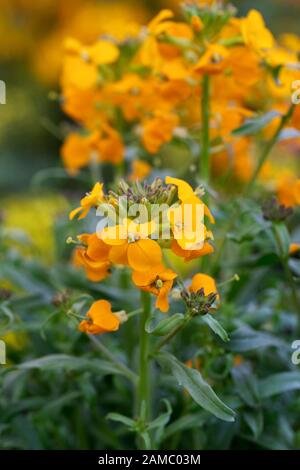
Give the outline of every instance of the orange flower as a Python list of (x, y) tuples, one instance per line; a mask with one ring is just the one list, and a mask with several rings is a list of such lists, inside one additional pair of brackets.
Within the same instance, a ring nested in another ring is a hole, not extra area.
[(157, 72), (162, 72), (162, 68), (167, 61), (175, 59), (181, 55), (181, 49), (175, 43), (171, 44), (170, 41), (164, 40), (164, 38), (173, 38), (184, 41), (190, 41), (193, 37), (193, 32), (191, 27), (184, 23), (168, 21), (175, 16), (171, 10), (163, 10), (148, 24), (148, 35), (142, 45), (138, 54), (138, 59), (144, 66), (148, 66)]
[(233, 362), (234, 366), (237, 367), (243, 364), (244, 360), (242, 356), (240, 355), (234, 355)]
[(74, 256), (74, 265), (80, 266), (84, 268), (88, 279), (94, 282), (97, 282), (102, 280), (108, 276), (110, 267), (109, 255), (110, 247), (98, 238), (97, 234), (84, 234), (77, 237), (85, 246), (76, 248)]
[(279, 202), (284, 205), (290, 207), (294, 207), (300, 204), (300, 178), (296, 178), (291, 176), (284, 176), (279, 179), (277, 190), (277, 194)]
[(217, 74), (221, 72), (225, 68), (226, 64), (226, 60), (229, 55), (228, 49), (223, 46), (216, 44), (211, 44), (203, 55), (195, 65), (194, 68), (195, 72), (205, 73), (212, 74)]
[(79, 330), (86, 333), (91, 334), (96, 334), (96, 335), (108, 332), (117, 331), (119, 328), (120, 323), (120, 319), (117, 315), (112, 312), (111, 305), (108, 301), (104, 300), (100, 300), (93, 303), (90, 309), (86, 315), (88, 319), (81, 322), (79, 326)]
[(100, 130), (86, 136), (75, 133), (70, 133), (62, 146), (61, 153), (65, 167), (66, 167), (70, 174), (75, 174), (82, 168), (92, 163), (103, 162), (109, 162), (113, 164), (118, 164), (123, 160), (124, 154), (124, 146), (120, 135), (117, 131), (107, 124), (102, 123)]
[(123, 160), (124, 154), (124, 145), (121, 137), (118, 131), (117, 131), (110, 126), (106, 124), (102, 124), (101, 129), (102, 127), (102, 134), (98, 146), (100, 161), (105, 162), (109, 162), (113, 164), (118, 164)]
[(91, 129), (100, 122), (105, 121), (107, 117), (101, 108), (100, 105), (103, 98), (100, 90), (82, 89), (71, 87), (69, 87), (63, 91), (62, 107), (64, 112), (74, 119)]
[(199, 16), (193, 15), (191, 19), (191, 24), (195, 32), (197, 33), (201, 32), (204, 28), (204, 24), (203, 21), (198, 17)]
[(112, 263), (119, 264), (128, 265), (133, 269), (137, 271), (142, 271), (147, 270), (161, 263), (162, 255), (161, 249), (157, 242), (147, 237), (157, 229), (154, 222), (138, 224), (130, 220), (125, 220), (123, 225), (114, 226), (105, 228), (101, 233), (101, 237), (104, 242), (111, 247), (109, 258)]
[[(201, 289), (205, 290), (204, 291), (204, 295), (207, 296), (214, 293), (217, 293), (217, 287), (214, 279), (210, 276), (202, 273), (197, 273), (199, 274), (194, 275), (192, 279), (192, 282), (189, 288), (189, 292), (196, 293)], [(219, 299), (219, 294), (218, 297)]]
[(203, 247), (199, 250), (186, 250), (181, 248), (177, 241), (178, 240), (173, 240), (171, 244), (171, 248), (174, 254), (185, 259), (183, 260), (186, 262), (192, 261), (192, 260), (200, 257), (203, 256), (214, 253), (214, 248), (209, 242), (205, 241)]
[(169, 311), (168, 295), (173, 285), (173, 281), (177, 276), (177, 274), (171, 270), (166, 268), (161, 264), (153, 267), (147, 271), (134, 271), (132, 274), (132, 279), (135, 285), (144, 291), (149, 292), (157, 296), (156, 304), (156, 308), (160, 309), (163, 313)]
[(130, 182), (131, 181), (139, 181), (143, 180), (149, 175), (151, 171), (151, 167), (146, 161), (140, 160), (134, 160), (132, 163), (132, 171), (129, 177)]
[(93, 159), (98, 159), (97, 145), (98, 139), (98, 134), (99, 133), (95, 132), (87, 136), (82, 135), (72, 132), (67, 137), (61, 149), (61, 154), (63, 161), (64, 165), (69, 173), (72, 175), (75, 175), (82, 168), (86, 166), (91, 163)]
[(65, 41), (65, 49), (66, 53), (61, 80), (63, 88), (73, 87), (85, 89), (96, 87), (99, 76), (99, 71), (98, 67), (101, 65), (110, 64), (116, 61), (119, 56), (119, 50), (115, 45), (108, 41), (104, 40), (100, 40), (91, 46), (84, 46), (77, 40), (70, 38)]
[(143, 141), (144, 145), (148, 152), (153, 154), (157, 153), (162, 145), (172, 140), (174, 128), (179, 125), (179, 120), (178, 116), (170, 112), (156, 111), (153, 117), (146, 119), (143, 124)]
[(81, 213), (78, 219), (83, 219), (81, 218), (87, 217), (86, 216), (92, 207), (96, 206), (103, 201), (104, 196), (103, 189), (103, 184), (101, 183), (96, 183), (91, 192), (86, 195), (80, 202), (81, 206), (73, 210), (70, 214), (69, 218), (70, 218), (71, 221), (77, 214)]
[(291, 243), (289, 249), (289, 254), (292, 255), (298, 252), (299, 250), (300, 252), (300, 243)]

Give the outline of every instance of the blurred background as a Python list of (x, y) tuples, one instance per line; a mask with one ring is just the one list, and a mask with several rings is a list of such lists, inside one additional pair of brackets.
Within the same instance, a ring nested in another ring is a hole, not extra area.
[[(1, 11), (0, 20), (0, 79), (5, 81), (7, 89), (6, 105), (0, 105), (0, 196), (12, 193), (29, 191), (33, 175), (45, 168), (60, 166), (59, 150), (60, 142), (58, 137), (57, 127), (63, 120), (57, 100), (53, 99), (54, 92), (59, 90), (58, 81), (62, 55), (62, 46), (65, 36), (73, 36), (85, 43), (93, 42), (99, 34), (109, 32), (123, 38), (128, 32), (138, 28), (138, 24), (145, 23), (162, 7), (178, 7), (180, 0), (154, 0), (150, 1), (118, 0), (103, 1), (99, 0), (73, 0), (73, 2), (57, 0), (0, 0)], [(300, 4), (299, 0), (242, 0), (233, 2), (239, 9), (239, 14), (243, 15), (251, 8), (256, 8), (263, 12), (267, 23), (276, 34), (286, 31), (299, 33), (299, 22)]]

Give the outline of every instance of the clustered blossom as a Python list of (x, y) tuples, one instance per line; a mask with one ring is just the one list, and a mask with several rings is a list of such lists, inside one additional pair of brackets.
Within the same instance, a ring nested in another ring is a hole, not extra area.
[[(279, 114), (269, 124), (264, 131), (266, 137), (272, 134), (281, 115), (287, 112), (291, 99), (291, 84), (300, 79), (298, 60), (300, 41), (297, 36), (290, 34), (283, 35), (276, 41), (258, 11), (252, 9), (246, 17), (236, 18), (234, 8), (219, 1), (205, 2), (194, 0), (183, 3), (183, 19), (175, 22), (172, 10), (163, 10), (139, 33), (122, 40), (104, 36), (89, 47), (70, 37), (65, 42), (65, 55), (61, 81), (63, 110), (79, 125), (66, 138), (61, 151), (63, 161), (68, 171), (74, 174), (82, 168), (94, 163), (109, 162), (117, 165), (127, 158), (127, 150), (134, 141), (142, 160), (133, 160), (131, 180), (145, 178), (149, 173), (162, 146), (176, 139), (196, 138), (201, 125), (200, 101), (202, 94), (202, 80), (205, 74), (210, 77), (210, 114), (209, 118), (212, 164), (215, 175), (226, 175), (230, 170), (238, 182), (246, 183), (251, 177), (255, 162), (253, 139), (246, 135), (233, 135), (232, 131), (240, 127), (246, 120), (271, 110), (276, 110)], [(267, 163), (263, 169), (261, 181), (278, 188), (278, 196), (281, 202), (293, 205), (299, 204), (299, 179), (293, 177), (293, 169), (286, 169), (283, 176), (281, 166), (273, 163)], [(287, 126), (300, 131), (299, 106), (295, 110)], [(291, 139), (299, 149), (299, 136)], [(287, 189), (292, 179), (293, 190)]]
[[(151, 184), (134, 183), (129, 185), (122, 179), (116, 190), (105, 193), (102, 184), (97, 183), (89, 194), (82, 199), (80, 207), (71, 212), (70, 217), (84, 218), (92, 208), (114, 210), (117, 217), (113, 225), (109, 224), (95, 233), (78, 235), (78, 240), (74, 255), (74, 261), (77, 266), (83, 267), (89, 280), (97, 283), (108, 277), (115, 266), (125, 266), (130, 269), (133, 284), (139, 289), (150, 293), (156, 297), (156, 308), (166, 313), (169, 309), (169, 295), (178, 274), (164, 263), (163, 250), (169, 250), (186, 261), (212, 253), (214, 249), (212, 243), (213, 235), (206, 225), (215, 222), (211, 212), (188, 183), (176, 178), (166, 177), (165, 182), (158, 178)], [(101, 321), (107, 316), (100, 303), (88, 312), (88, 319), (81, 323), (81, 329), (90, 333), (102, 332), (98, 329), (103, 327)], [(129, 215), (131, 208), (139, 203), (139, 211), (146, 209), (147, 216), (154, 217), (150, 210), (155, 203), (164, 210), (156, 217), (143, 222), (137, 218), (123, 217), (122, 210), (125, 201)], [(212, 284), (208, 283), (209, 275), (193, 279), (190, 291), (194, 293), (203, 288), (205, 295), (218, 291), (212, 279)], [(201, 230), (197, 231), (197, 206), (203, 207), (203, 218), (200, 222)], [(113, 318), (111, 312), (107, 315), (109, 322)], [(170, 231), (164, 231), (169, 222)], [(115, 330), (117, 323), (112, 321)], [(107, 325), (109, 332), (114, 330)]]

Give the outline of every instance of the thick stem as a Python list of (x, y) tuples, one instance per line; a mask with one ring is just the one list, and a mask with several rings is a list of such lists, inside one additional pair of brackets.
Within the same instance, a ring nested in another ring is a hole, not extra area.
[(284, 127), (290, 119), (293, 113), (296, 104), (291, 104), (286, 114), (282, 117), (273, 137), (265, 146), (262, 153), (260, 157), (256, 168), (253, 174), (251, 179), (246, 187), (245, 194), (249, 195), (251, 192), (263, 166), (275, 144), (276, 144), (282, 131)]
[(210, 106), (209, 102), (210, 98), (210, 79), (209, 75), (205, 74), (203, 78), (202, 85), (202, 100), (201, 104), (202, 120), (202, 141), (201, 152), (200, 171), (200, 176), (204, 181), (207, 186), (210, 180), (210, 131), (209, 127), (210, 113)]
[[(140, 340), (139, 363), (139, 369), (138, 392), (137, 394), (138, 398), (138, 411), (141, 421), (149, 421), (151, 414), (150, 380), (149, 367), (150, 363), (149, 352), (149, 335), (146, 331), (146, 323), (151, 313), (151, 301), (150, 294), (146, 292), (141, 292), (141, 298), (143, 310), (140, 316)], [(141, 447), (143, 447), (145, 443), (141, 442)]]

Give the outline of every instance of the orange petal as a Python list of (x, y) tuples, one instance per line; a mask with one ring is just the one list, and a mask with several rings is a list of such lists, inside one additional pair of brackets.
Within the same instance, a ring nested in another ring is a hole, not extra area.
[(128, 244), (126, 243), (123, 244), (118, 246), (113, 246), (110, 251), (109, 254), (109, 260), (114, 264), (124, 265), (128, 265), (128, 256), (127, 258)]
[(162, 257), (162, 252), (160, 247), (156, 241), (149, 239), (142, 239), (140, 240), (129, 244), (127, 253), (128, 255), (128, 262), (131, 268), (137, 271), (142, 271), (153, 267), (161, 263)]
[(203, 287), (205, 296), (208, 296), (209, 294), (217, 292), (217, 287), (214, 279), (210, 276), (202, 273), (198, 273), (193, 277), (191, 286), (189, 288), (190, 292), (194, 292), (194, 293), (198, 292)]
[(167, 281), (160, 290), (157, 298), (155, 306), (163, 312), (167, 312), (169, 309), (168, 295), (173, 283), (172, 281)]
[(87, 256), (92, 259), (95, 260), (102, 260), (108, 257), (108, 252), (109, 254), (110, 247), (106, 244), (102, 240), (98, 238), (97, 234), (93, 234), (89, 237), (88, 241)]
[(87, 316), (91, 318), (92, 322), (97, 326), (101, 328), (105, 331), (115, 331), (119, 329), (120, 321), (118, 317), (111, 312), (111, 306), (109, 302), (105, 300), (100, 300), (93, 303), (87, 315)]

